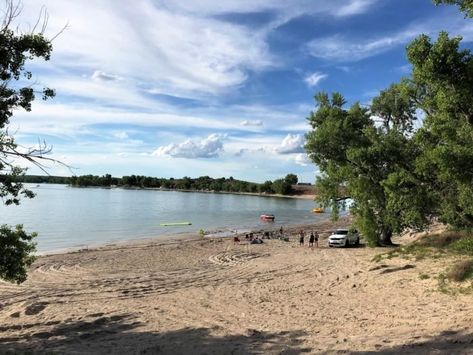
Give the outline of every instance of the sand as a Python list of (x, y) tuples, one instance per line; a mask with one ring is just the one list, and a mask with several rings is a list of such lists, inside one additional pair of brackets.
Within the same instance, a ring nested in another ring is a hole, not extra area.
[[(235, 244), (230, 238), (218, 239), (166, 241), (157, 240), (40, 257), (31, 268), (28, 281), (20, 286), (0, 282), (0, 353), (135, 354), (237, 354), (362, 353), (379, 352), (385, 354), (473, 354), (473, 295), (449, 295), (439, 292), (436, 278), (419, 279), (421, 273), (435, 275), (445, 269), (448, 259), (414, 261), (397, 258), (376, 263), (371, 259), (385, 249), (358, 248), (336, 249), (327, 247), (326, 238), (335, 225), (324, 222), (315, 227), (322, 235), (319, 248), (299, 247), (295, 232), (290, 242), (267, 240), (261, 245)], [(343, 219), (338, 226), (349, 223)]]

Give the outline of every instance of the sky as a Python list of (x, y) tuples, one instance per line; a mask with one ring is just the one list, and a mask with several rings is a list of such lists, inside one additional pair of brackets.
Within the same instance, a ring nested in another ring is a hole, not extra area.
[[(431, 0), (196, 0), (23, 0), (23, 10), (17, 21), (22, 31), (30, 30), (45, 8), (49, 16), (45, 33), (50, 39), (64, 29), (54, 40), (51, 61), (31, 61), (27, 67), (33, 72), (35, 85), (55, 88), (57, 95), (52, 101), (36, 100), (31, 112), (16, 111), (9, 127), (19, 144), (26, 147), (45, 141), (54, 148), (51, 156), (71, 166), (72, 171), (58, 164), (49, 164), (48, 171), (51, 175), (111, 174), (118, 177), (131, 174), (171, 178), (207, 176), (234, 178), (257, 182), (277, 179), (294, 172), (302, 182), (314, 182), (319, 170), (304, 153), (304, 136), (310, 129), (306, 119), (315, 108), (314, 95), (320, 91), (342, 93), (349, 103), (369, 104), (379, 91), (409, 74), (410, 67), (405, 54), (405, 46), (421, 32), (435, 38), (442, 29), (453, 35), (462, 35), (464, 48), (473, 48), (473, 22), (452, 6), (434, 6)], [(30, 167), (29, 174), (42, 173), (36, 167)]]

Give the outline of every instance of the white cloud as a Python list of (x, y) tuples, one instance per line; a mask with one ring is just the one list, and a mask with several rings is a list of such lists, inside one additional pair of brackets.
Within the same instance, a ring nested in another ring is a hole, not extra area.
[(320, 38), (316, 38), (307, 43), (306, 48), (309, 54), (317, 58), (334, 61), (347, 62), (357, 61), (383, 53), (399, 46), (405, 45), (416, 37), (423, 33), (435, 37), (439, 31), (446, 30), (452, 37), (456, 35), (462, 35), (464, 43), (473, 41), (473, 27), (470, 25), (464, 25), (465, 20), (457, 21), (462, 17), (458, 15), (453, 17), (439, 19), (433, 18), (423, 23), (415, 23), (408, 26), (404, 29), (397, 32), (385, 34), (384, 36), (380, 36), (368, 38), (354, 38), (338, 34)]
[(307, 166), (311, 164), (312, 163), (308, 157), (305, 153), (300, 153), (295, 156), (295, 163), (298, 165), (303, 166)]
[(189, 159), (204, 158), (213, 158), (218, 157), (223, 150), (222, 135), (212, 134), (200, 141), (193, 141), (189, 139), (179, 144), (170, 144), (166, 146), (162, 146), (153, 152), (152, 155), (159, 156), (164, 156), (166, 155), (175, 158), (185, 158)]
[(296, 134), (292, 135), (293, 134), (288, 134), (284, 139), (280, 145), (280, 146), (276, 148), (276, 152), (279, 154), (288, 154), (301, 153), (305, 152), (304, 147), (305, 141), (303, 135)]
[(377, 2), (377, 0), (351, 0), (349, 3), (341, 7), (336, 11), (336, 15), (341, 17), (357, 15), (366, 12), (373, 4)]
[(96, 70), (91, 77), (94, 80), (109, 82), (110, 81), (117, 81), (122, 79), (119, 76), (103, 72), (104, 71)]
[[(247, 28), (203, 14), (188, 12), (167, 6), (158, 5), (155, 1), (147, 0), (136, 2), (118, 2), (111, 0), (96, 1), (84, 0), (79, 3), (66, 1), (44, 0), (40, 4), (32, 0), (25, 0), (25, 10), (22, 18), (33, 23), (43, 3), (50, 14), (48, 33), (54, 34), (67, 22), (69, 27), (54, 41), (54, 51), (52, 61), (56, 67), (61, 69), (63, 75), (77, 70), (94, 72), (93, 79), (105, 81), (115, 81), (119, 78), (126, 78), (138, 86), (144, 82), (150, 88), (163, 93), (194, 97), (217, 94), (225, 90), (239, 85), (245, 81), (249, 70), (263, 70), (274, 65), (266, 43), (264, 31), (252, 31)], [(106, 72), (96, 68), (107, 68)]]
[(245, 120), (240, 123), (241, 126), (261, 126), (263, 125), (263, 121), (261, 120)]
[(121, 139), (128, 139), (129, 137), (127, 133), (128, 132), (122, 131), (118, 132), (116, 132), (112, 135), (116, 138)]
[(407, 30), (390, 36), (383, 37), (367, 40), (357, 40), (346, 38), (340, 35), (336, 35), (324, 38), (315, 39), (308, 43), (307, 47), (310, 54), (315, 57), (330, 60), (334, 60), (348, 62), (361, 60), (384, 52), (398, 45), (402, 44), (415, 37), (419, 32), (411, 30)]
[(165, 0), (164, 2), (169, 8), (180, 9), (189, 12), (210, 15), (215, 15), (229, 13), (256, 13), (266, 11), (271, 11), (283, 16), (287, 15), (298, 16), (295, 14), (322, 13), (327, 13), (334, 16), (347, 16), (356, 15), (368, 11), (370, 5), (379, 0), (350, 0), (347, 5), (347, 0), (319, 0), (315, 1), (301, 0), (294, 0), (290, 1), (280, 0), (228, 0), (217, 2), (214, 0)]
[(244, 155), (244, 154), (259, 153), (263, 153), (267, 151), (264, 147), (262, 147), (255, 149), (243, 148), (239, 149), (234, 155), (237, 157), (240, 157)]
[(305, 77), (304, 80), (308, 86), (312, 88), (313, 87), (317, 86), (319, 82), (328, 77), (328, 75), (319, 72), (315, 72)]

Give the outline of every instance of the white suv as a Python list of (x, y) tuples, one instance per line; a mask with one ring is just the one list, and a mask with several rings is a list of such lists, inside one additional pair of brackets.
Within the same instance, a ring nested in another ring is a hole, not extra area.
[(356, 230), (342, 229), (337, 229), (334, 233), (330, 235), (328, 239), (328, 243), (329, 247), (347, 247), (350, 245), (359, 245), (360, 238), (358, 233)]

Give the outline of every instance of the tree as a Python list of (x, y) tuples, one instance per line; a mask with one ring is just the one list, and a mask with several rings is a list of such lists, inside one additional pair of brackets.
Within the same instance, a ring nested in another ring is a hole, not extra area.
[[(30, 32), (22, 33), (11, 29), (13, 21), (18, 17), (21, 11), (21, 3), (16, 3), (11, 0), (7, 0), (2, 23), (0, 29), (0, 176), (0, 196), (5, 204), (18, 204), (21, 196), (29, 198), (35, 197), (33, 193), (24, 187), (17, 179), (27, 170), (16, 166), (15, 160), (21, 158), (33, 163), (42, 168), (41, 160), (54, 160), (44, 156), (51, 151), (45, 144), (23, 151), (16, 143), (14, 138), (8, 130), (8, 126), (15, 110), (20, 109), (31, 112), (31, 104), (39, 93), (44, 101), (55, 96), (54, 90), (47, 88), (42, 88), (39, 92), (34, 89), (34, 85), (30, 84), (34, 74), (26, 68), (26, 63), (38, 57), (49, 61), (52, 49), (51, 41), (44, 36), (44, 32), (47, 21), (47, 15), (40, 16), (37, 24)], [(23, 282), (26, 278), (26, 267), (32, 263), (33, 259), (31, 255), (35, 249), (35, 244), (31, 241), (35, 237), (34, 233), (28, 235), (19, 225), (14, 230), (4, 225), (0, 229), (0, 277), (10, 281)], [(41, 28), (37, 31), (39, 24)]]
[(290, 184), (293, 185), (297, 184), (298, 183), (298, 179), (297, 175), (293, 174), (287, 174), (285, 178), (285, 181)]
[(285, 179), (276, 179), (272, 184), (272, 189), (276, 194), (285, 195), (289, 194), (292, 190), (291, 183), (289, 182)]
[(31, 265), (34, 260), (34, 256), (32, 254), (35, 250), (35, 244), (32, 240), (36, 237), (36, 233), (27, 234), (23, 229), (22, 225), (17, 225), (14, 230), (6, 225), (0, 225), (0, 278), (8, 281), (20, 283), (25, 281), (27, 277), (27, 268)]
[(432, 213), (439, 216), (441, 220), (458, 228), (473, 228), (473, 147), (471, 143), (473, 139), (473, 57), (470, 51), (460, 49), (461, 37), (449, 38), (448, 33), (442, 32), (434, 44), (427, 35), (421, 35), (407, 47), (408, 58), (413, 65), (413, 71), (410, 85), (419, 108), (425, 112), (424, 126), (416, 133), (415, 138), (422, 150), (416, 161), (416, 169), (423, 178), (423, 185), (428, 187), (429, 192), (436, 204)]
[(457, 5), (460, 9), (460, 10), (464, 12), (466, 17), (473, 17), (473, 0), (434, 0), (435, 5), (444, 4), (450, 4)]
[[(317, 199), (324, 205), (332, 207), (333, 218), (337, 219), (340, 206), (346, 199), (351, 198), (354, 202), (352, 209), (355, 216), (355, 223), (365, 237), (371, 244), (386, 245), (390, 244), (393, 233), (405, 227), (405, 223), (400, 222), (399, 216), (402, 212), (399, 204), (390, 204), (390, 196), (386, 184), (403, 171), (411, 171), (409, 161), (405, 159), (406, 155), (414, 152), (409, 142), (415, 117), (413, 102), (401, 86), (393, 85), (374, 99), (370, 110), (355, 103), (348, 109), (344, 108), (346, 102), (341, 94), (335, 92), (330, 99), (326, 93), (320, 93), (315, 96), (317, 108), (308, 118), (313, 130), (307, 134), (306, 149), (310, 158), (319, 166), (322, 175), (317, 178), (316, 187), (319, 192)], [(376, 116), (376, 123), (370, 116)]]

